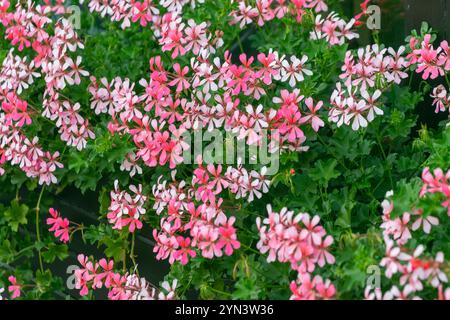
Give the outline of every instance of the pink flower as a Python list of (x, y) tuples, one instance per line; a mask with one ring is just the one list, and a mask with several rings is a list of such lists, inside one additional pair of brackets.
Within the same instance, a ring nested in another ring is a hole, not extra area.
[[(268, 205), (268, 217), (262, 220), (258, 217), (256, 223), (260, 237), (257, 247), (262, 254), (269, 252), (267, 259), (268, 262), (276, 261), (283, 262), (290, 262), (291, 268), (299, 272), (299, 279), (301, 286), (297, 286), (299, 282), (295, 282), (291, 283), (291, 289), (294, 293), (293, 298), (306, 299), (315, 298), (316, 294), (312, 288), (316, 285), (311, 280), (308, 273), (313, 272), (317, 265), (322, 268), (326, 263), (333, 264), (335, 261), (334, 257), (328, 252), (328, 247), (332, 244), (333, 240), (332, 236), (327, 236), (325, 231), (322, 226), (318, 225), (320, 219), (316, 215), (311, 222), (309, 214), (305, 213), (294, 215), (294, 212), (290, 211), (285, 208), (281, 209), (280, 213), (272, 212), (272, 207)], [(328, 295), (327, 291), (328, 285), (321, 288), (323, 294)]]
[(429, 215), (428, 215), (424, 217), (423, 214), (424, 214), (422, 210), (417, 210), (414, 214), (419, 216), (412, 225), (412, 229), (413, 231), (417, 230), (422, 226), (425, 233), (429, 234), (432, 226), (434, 225), (435, 226), (439, 225), (439, 219), (433, 216)]
[(313, 130), (317, 132), (320, 128), (324, 126), (324, 123), (317, 114), (317, 111), (322, 108), (323, 103), (324, 102), (320, 101), (314, 107), (314, 103), (313, 98), (309, 97), (304, 101), (306, 105), (310, 112), (310, 113), (302, 117), (300, 123), (310, 122), (313, 129)]
[(193, 258), (196, 256), (196, 252), (190, 248), (191, 239), (188, 237), (185, 238), (181, 236), (178, 236), (177, 239), (178, 244), (180, 248), (174, 252), (174, 257), (175, 259), (180, 261), (182, 265), (183, 265), (187, 264), (189, 257)]
[(49, 212), (52, 217), (51, 218), (47, 218), (47, 225), (51, 226), (48, 231), (54, 232), (56, 238), (59, 238), (62, 242), (67, 243), (69, 240), (69, 230), (70, 221), (66, 218), (64, 218), (64, 219), (60, 217), (58, 211), (50, 207)]
[(329, 235), (325, 237), (325, 238), (321, 243), (318, 248), (317, 253), (318, 253), (317, 262), (320, 267), (323, 267), (326, 263), (330, 264), (334, 264), (335, 260), (334, 256), (329, 253), (327, 249), (333, 242), (333, 237)]
[(291, 282), (290, 287), (292, 293), (291, 300), (305, 300), (328, 299), (332, 299), (335, 295), (336, 291), (334, 285), (328, 279), (324, 281), (320, 276), (315, 276), (311, 281), (311, 275), (307, 273), (303, 273), (298, 275), (297, 281)]
[(12, 293), (12, 294), (11, 298), (14, 299), (20, 297), (21, 293), (21, 285), (17, 284), (17, 282), (16, 277), (15, 277), (11, 275), (11, 276), (8, 277), (8, 281), (12, 284), (8, 287), (8, 291)]
[(174, 69), (176, 74), (176, 78), (169, 83), (169, 86), (177, 86), (176, 91), (180, 92), (189, 88), (190, 86), (189, 82), (186, 80), (185, 76), (189, 71), (189, 69), (186, 65), (182, 70), (178, 63), (174, 64), (173, 69)]
[(448, 209), (448, 214), (450, 217), (450, 168), (445, 175), (441, 168), (436, 168), (431, 174), (428, 167), (426, 167), (422, 173), (422, 180), (424, 184), (421, 189), (420, 196), (423, 197), (427, 193), (441, 193), (445, 200), (441, 203), (443, 207)]
[(130, 232), (134, 232), (136, 228), (141, 229), (143, 225), (139, 218), (146, 213), (146, 209), (143, 207), (147, 197), (142, 194), (142, 184), (137, 187), (132, 184), (129, 188), (132, 193), (131, 194), (125, 191), (120, 190), (117, 179), (114, 183), (114, 190), (110, 192), (111, 199), (111, 203), (109, 207), (109, 212), (107, 213), (107, 217), (110, 223), (114, 225), (113, 228), (120, 230), (127, 225)]
[(146, 1), (142, 2), (135, 2), (134, 5), (133, 15), (131, 21), (132, 19), (132, 22), (140, 21), (141, 26), (145, 27), (149, 21), (150, 22), (151, 22), (152, 16), (149, 11), (148, 8), (148, 3), (149, 2)]
[(281, 73), (282, 77), (281, 81), (287, 81), (289, 78), (289, 86), (294, 87), (296, 83), (304, 81), (304, 75), (312, 76), (310, 75), (314, 74), (309, 70), (303, 67), (309, 58), (304, 54), (300, 60), (295, 56), (290, 56), (291, 64), (286, 60), (282, 61), (282, 66)]
[(414, 52), (418, 57), (417, 64), (418, 62), (418, 66), (416, 70), (417, 73), (423, 73), (422, 78), (425, 80), (429, 78), (434, 79), (438, 77), (439, 75), (442, 76), (444, 75), (444, 71), (440, 65), (439, 66), (438, 56), (442, 48), (439, 47), (435, 50), (430, 42), (431, 38), (431, 34), (426, 34), (422, 43), (420, 49), (415, 49)]
[(234, 252), (232, 251), (240, 248), (240, 243), (237, 239), (236, 234), (236, 229), (232, 226), (235, 222), (235, 218), (231, 217), (225, 226), (219, 228), (220, 239), (216, 244), (216, 248), (220, 250), (224, 247), (225, 247), (225, 254), (229, 256)]

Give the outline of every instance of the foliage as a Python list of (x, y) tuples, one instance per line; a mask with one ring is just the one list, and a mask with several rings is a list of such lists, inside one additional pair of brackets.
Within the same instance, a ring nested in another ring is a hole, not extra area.
[[(265, 8), (264, 1), (103, 1), (90, 1), (81, 6), (81, 27), (73, 29), (65, 1), (29, 4), (0, 0), (1, 41), (0, 54), (3, 64), (0, 76), (0, 285), (0, 297), (32, 299), (70, 298), (79, 295), (91, 299), (103, 297), (100, 288), (106, 287), (110, 299), (316, 299), (450, 298), (446, 283), (449, 272), (450, 127), (442, 112), (448, 112), (450, 104), (449, 88), (450, 54), (446, 40), (438, 44), (436, 34), (425, 22), (419, 31), (414, 30), (401, 48), (385, 48), (375, 31), (370, 46), (365, 47), (356, 39), (368, 16), (366, 0), (353, 18), (346, 18), (341, 1), (274, 1)], [(268, 175), (264, 163), (249, 163), (248, 154), (242, 163), (208, 163), (204, 156), (186, 164), (179, 159), (184, 152), (191, 154), (180, 135), (196, 132), (198, 123), (224, 133), (237, 133), (247, 146), (260, 144), (263, 129), (279, 130), (269, 136), (269, 143), (278, 143), (279, 169)], [(162, 285), (150, 283), (161, 279), (140, 279), (144, 266), (137, 264), (136, 243), (139, 236), (150, 239), (146, 255), (170, 262)], [(63, 212), (61, 195), (80, 191), (95, 214), (95, 222), (85, 222), (74, 207), (72, 212)], [(443, 120), (437, 125), (426, 123), (418, 111), (422, 105), (437, 113), (434, 118)], [(78, 256), (75, 287), (69, 287), (65, 269), (74, 263), (74, 254)], [(42, 40), (35, 32), (38, 23), (20, 15), (20, 11), (44, 20)], [(429, 231), (418, 219), (438, 218)], [(380, 270), (380, 286), (374, 286), (371, 270)], [(432, 87), (427, 80), (436, 78), (442, 85)], [(412, 78), (421, 78), (419, 86), (413, 86)], [(49, 61), (61, 61), (59, 68)]]

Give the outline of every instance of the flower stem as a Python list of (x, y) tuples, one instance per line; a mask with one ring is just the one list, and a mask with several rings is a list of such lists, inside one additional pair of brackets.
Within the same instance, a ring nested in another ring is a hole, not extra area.
[(258, 255), (262, 254), (258, 251), (243, 243), (241, 243), (241, 246), (246, 249)]
[(447, 73), (445, 73), (445, 79), (448, 87), (450, 88), (450, 81), (448, 77)]
[(139, 277), (139, 273), (137, 269), (137, 264), (135, 258), (134, 252), (135, 244), (135, 234), (133, 231), (131, 238), (131, 242), (130, 257), (132, 261), (135, 271)]
[[(35, 221), (36, 227), (36, 235), (38, 243), (42, 242), (41, 241), (40, 232), (40, 221), (39, 216), (40, 210), (40, 206), (42, 198), (45, 188), (45, 186), (43, 186), (39, 195), (35, 210), (36, 211), (36, 215), (35, 219), (37, 220)], [(41, 249), (39, 247), (38, 251), (38, 255), (40, 268), (41, 272), (44, 272), (43, 264), (42, 259), (41, 253)]]
[(237, 38), (239, 47), (241, 51), (241, 53), (244, 53), (244, 49), (240, 38), (240, 36), (238, 33)]
[(208, 286), (209, 289), (214, 292), (220, 294), (227, 296), (230, 296), (231, 298), (232, 294), (230, 294), (230, 293), (219, 290), (216, 289), (210, 286)]

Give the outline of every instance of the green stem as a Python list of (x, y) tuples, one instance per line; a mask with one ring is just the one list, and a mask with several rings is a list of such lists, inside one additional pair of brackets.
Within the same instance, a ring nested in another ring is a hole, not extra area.
[(214, 292), (224, 295), (232, 297), (231, 296), (233, 295), (231, 294), (230, 293), (219, 290), (216, 289), (210, 286), (208, 286), (209, 289)]
[(134, 252), (135, 244), (135, 233), (132, 233), (131, 246), (130, 253), (130, 257), (132, 261), (135, 271), (139, 277), (139, 273), (137, 269), (137, 264), (135, 260)]
[[(387, 163), (387, 157), (383, 147), (379, 136), (377, 134), (376, 138), (378, 145), (382, 153), (384, 159)], [(390, 166), (391, 165), (387, 164), (388, 166), (387, 168), (389, 180), (390, 180), (391, 189), (393, 189), (394, 184), (393, 183), (392, 175)]]
[(184, 288), (182, 292), (176, 295), (179, 297), (182, 297), (189, 288), (190, 285), (192, 281), (192, 277), (191, 276), (187, 284)]
[(244, 51), (242, 43), (240, 37), (239, 33), (237, 36), (237, 38), (239, 47), (241, 51), (241, 53), (244, 53)]
[(410, 70), (409, 81), (409, 88), (411, 88), (413, 79), (414, 71), (412, 70)]
[(122, 269), (123, 273), (126, 273), (127, 268), (126, 263), (126, 250), (123, 251), (122, 264)]
[(344, 167), (345, 170), (349, 170), (345, 164), (341, 159), (341, 158), (336, 155), (336, 154), (331, 151), (331, 149), (328, 144), (326, 144), (324, 140), (323, 140), (319, 134), (317, 136), (318, 139), (321, 143), (326, 149), (338, 162), (340, 164)]
[[(39, 220), (40, 207), (42, 198), (45, 188), (45, 186), (43, 186), (39, 195), (35, 210), (36, 212), (35, 222), (36, 226), (36, 235), (38, 243), (42, 242), (41, 241), (40, 230), (40, 218)], [(38, 251), (38, 255), (40, 268), (41, 272), (44, 272), (43, 264), (42, 259), (41, 253), (41, 249), (39, 247)]]
[(14, 257), (18, 257), (22, 254), (30, 250), (35, 248), (35, 244), (32, 245), (27, 247), (26, 247), (22, 249), (14, 254)]
[(450, 88), (450, 81), (448, 77), (447, 73), (445, 73), (445, 79), (448, 87)]
[(258, 251), (243, 243), (241, 243), (241, 246), (248, 250), (249, 250), (256, 254), (260, 255), (261, 253)]

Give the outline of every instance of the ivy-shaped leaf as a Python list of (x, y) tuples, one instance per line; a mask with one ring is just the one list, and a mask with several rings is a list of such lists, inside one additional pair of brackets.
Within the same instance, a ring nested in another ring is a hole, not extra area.
[(18, 230), (19, 225), (22, 225), (27, 224), (27, 215), (29, 211), (29, 207), (28, 206), (24, 204), (20, 204), (18, 200), (14, 199), (11, 203), (11, 205), (5, 212), (5, 218), (9, 226), (13, 232), (17, 232)]
[(322, 186), (327, 187), (329, 181), (340, 176), (340, 172), (338, 172), (335, 168), (338, 162), (334, 159), (329, 159), (325, 161), (318, 160), (315, 165), (314, 169), (309, 170), (309, 174), (312, 179), (319, 182)]

